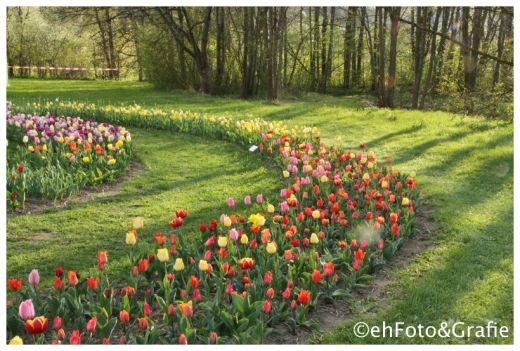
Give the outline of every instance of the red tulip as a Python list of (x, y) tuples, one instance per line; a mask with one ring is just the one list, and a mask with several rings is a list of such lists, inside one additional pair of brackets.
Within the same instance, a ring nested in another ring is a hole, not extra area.
[(210, 344), (217, 344), (218, 338), (218, 336), (216, 332), (212, 332), (211, 331), (209, 340)]
[(267, 314), (269, 314), (270, 313), (272, 308), (271, 304), (269, 300), (265, 300), (263, 306), (263, 312)]
[(186, 345), (188, 344), (186, 336), (183, 334), (181, 334), (178, 339), (178, 344), (181, 345)]
[(313, 283), (318, 284), (321, 282), (322, 277), (320, 271), (316, 269), (315, 268), (311, 275), (311, 279)]
[(303, 305), (307, 305), (310, 303), (311, 299), (311, 292), (301, 289), (299, 294), (298, 295), (298, 301)]
[(58, 330), (62, 328), (62, 320), (60, 316), (56, 316), (53, 320), (53, 329), (57, 331)]
[(25, 327), (27, 333), (32, 335), (35, 334), (39, 334), (43, 333), (47, 330), (48, 324), (48, 320), (44, 316), (40, 316), (33, 319), (30, 319), (26, 320)]
[(190, 284), (192, 288), (197, 288), (199, 285), (200, 281), (197, 277), (192, 275), (191, 277), (190, 275)]
[(97, 324), (97, 319), (98, 318), (94, 317), (87, 322), (86, 327), (87, 332), (92, 333), (95, 331)]
[(71, 335), (69, 341), (70, 344), (73, 345), (80, 345), (81, 343), (81, 334), (79, 330), (74, 330)]
[(265, 273), (263, 279), (265, 284), (270, 284), (272, 282), (273, 274), (269, 271)]
[(144, 272), (148, 270), (148, 260), (144, 258), (139, 260), (139, 266), (138, 264), (139, 271)]
[(89, 288), (93, 290), (97, 290), (98, 288), (99, 282), (99, 278), (97, 277), (91, 277), (87, 279), (87, 284)]
[(8, 286), (11, 291), (16, 292), (20, 290), (22, 286), (22, 280), (20, 279), (8, 279)]
[(202, 233), (204, 233), (206, 230), (207, 229), (206, 224), (202, 223), (199, 226), (199, 231)]
[(151, 308), (147, 301), (144, 301), (143, 306), (143, 311), (144, 315), (150, 317), (152, 313)]
[(272, 300), (274, 297), (275, 292), (273, 288), (272, 287), (270, 288), (266, 291), (266, 296), (269, 297), (267, 298)]
[(56, 277), (57, 277), (61, 278), (63, 275), (63, 270), (61, 266), (60, 266), (56, 268), (55, 273)]

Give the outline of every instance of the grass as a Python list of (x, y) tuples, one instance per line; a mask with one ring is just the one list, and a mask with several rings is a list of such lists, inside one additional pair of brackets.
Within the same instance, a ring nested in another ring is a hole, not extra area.
[[(287, 99), (275, 105), (259, 100), (244, 101), (236, 98), (210, 97), (188, 92), (155, 90), (145, 83), (122, 82), (11, 80), (6, 97), (18, 103), (43, 98), (55, 98), (108, 103), (133, 103), (170, 109), (176, 108), (229, 115), (241, 118), (258, 117), (294, 124), (315, 125), (320, 129), (324, 142), (352, 149), (365, 142), (379, 157), (391, 156), (397, 169), (417, 172), (417, 179), (426, 203), (435, 210), (432, 219), (440, 226), (433, 238), (435, 245), (412, 260), (411, 264), (396, 274), (387, 289), (388, 300), (384, 304), (368, 299), (356, 305), (352, 320), (312, 342), (341, 343), (511, 343), (513, 332), (513, 124), (445, 113), (365, 108), (365, 97), (309, 95)], [(135, 215), (145, 216), (150, 231), (165, 224), (173, 207), (186, 207), (197, 220), (220, 214), (224, 209), (224, 200), (229, 194), (239, 198), (247, 193), (274, 191), (279, 187), (278, 179), (258, 160), (226, 143), (202, 140), (196, 137), (148, 131), (132, 130), (136, 135), (135, 144), (148, 172), (123, 184), (120, 194), (115, 197), (86, 203), (64, 211), (8, 218), (8, 273), (24, 274), (37, 265), (51, 269), (59, 260), (86, 267), (95, 264), (94, 252), (107, 244), (116, 251), (128, 221)], [(352, 332), (355, 322), (364, 321), (371, 325), (401, 321), (409, 325), (438, 325), (444, 321), (461, 321), (469, 325), (485, 325), (489, 319), (510, 328), (510, 338), (431, 339), (389, 338), (383, 339), (357, 338)], [(43, 231), (52, 233), (51, 237), (40, 241), (30, 238)], [(195, 157), (200, 163), (190, 162)]]

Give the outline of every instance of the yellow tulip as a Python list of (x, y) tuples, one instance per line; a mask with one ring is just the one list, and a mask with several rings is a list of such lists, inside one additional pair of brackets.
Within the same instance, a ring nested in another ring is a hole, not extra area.
[(223, 236), (219, 236), (218, 239), (217, 244), (218, 242), (218, 246), (222, 248), (226, 247), (228, 242), (227, 237)]
[(314, 245), (319, 243), (319, 239), (317, 235), (315, 234), (317, 233), (312, 233), (310, 239), (310, 243)]
[(381, 187), (384, 189), (388, 188), (388, 183), (385, 179), (383, 182), (382, 180)]
[(321, 179), (320, 179), (322, 183), (327, 183), (328, 181), (328, 177), (325, 175), (321, 176)]
[(223, 225), (226, 227), (230, 227), (232, 224), (231, 218), (229, 216), (225, 216), (223, 219)]
[(266, 245), (266, 250), (268, 254), (272, 254), (276, 253), (277, 249), (276, 243), (272, 241)]
[(198, 266), (200, 270), (205, 272), (206, 271), (208, 270), (209, 266), (206, 260), (200, 260)]
[(29, 147), (28, 145), (28, 150), (29, 152), (33, 152), (34, 151), (34, 147), (30, 145)]
[(160, 262), (165, 262), (169, 260), (169, 254), (168, 249), (164, 248), (162, 248), (157, 250), (157, 258), (158, 258)]
[(266, 221), (265, 217), (260, 214), (253, 214), (249, 216), (248, 221), (248, 222), (252, 224), (253, 227), (259, 227), (264, 225)]
[(88, 156), (84, 156), (82, 159), (83, 162), (85, 163), (89, 163), (90, 162), (90, 158)]
[(312, 213), (312, 217), (315, 219), (319, 219), (321, 215), (320, 211), (318, 210), (314, 210)]
[(267, 209), (268, 213), (274, 213), (275, 209), (275, 208), (272, 204), (268, 204)]
[(107, 163), (110, 165), (112, 165), (116, 164), (116, 159), (112, 158), (113, 159), (109, 159)]
[(402, 206), (408, 206), (409, 204), (409, 199), (407, 197), (403, 197), (402, 202)]
[(142, 229), (143, 227), (143, 219), (140, 217), (135, 217), (132, 221), (132, 227), (137, 230), (138, 229)]
[(244, 245), (247, 245), (248, 243), (248, 238), (246, 234), (243, 234), (240, 238), (240, 243)]
[(132, 246), (136, 244), (136, 236), (134, 231), (130, 231), (126, 233), (126, 244), (128, 245), (132, 245)]
[(121, 149), (123, 147), (124, 143), (122, 140), (118, 140), (115, 145), (117, 147), (115, 148)]
[(64, 142), (64, 138), (61, 136), (57, 138), (57, 142), (60, 144), (62, 144)]
[(283, 176), (284, 178), (288, 178), (290, 175), (290, 173), (286, 170), (283, 171)]
[(9, 345), (23, 345), (23, 341), (19, 336), (15, 336), (10, 340)]
[[(180, 271), (184, 270), (184, 264), (182, 258), (177, 258), (175, 261), (173, 268), (176, 271)], [(164, 250), (166, 250), (165, 248)]]

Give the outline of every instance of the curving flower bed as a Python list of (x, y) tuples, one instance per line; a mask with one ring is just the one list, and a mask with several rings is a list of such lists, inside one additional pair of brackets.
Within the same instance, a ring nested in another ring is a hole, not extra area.
[(85, 186), (112, 180), (126, 169), (131, 155), (131, 135), (124, 127), (116, 127), (106, 123), (100, 123), (75, 117), (57, 117), (47, 114), (42, 115), (17, 113), (12, 113), (8, 107), (7, 116), (7, 134), (10, 141), (18, 145), (16, 152), (9, 155), (8, 162), (7, 201), (12, 209), (23, 206), (27, 195), (37, 197), (43, 197), (56, 200), (79, 190)]
[[(123, 283), (111, 281), (105, 271), (111, 253), (102, 251), (97, 254), (98, 273), (90, 277), (79, 277), (73, 266), (57, 268), (53, 287), (43, 295), (38, 288), (39, 275), (36, 269), (31, 272), (27, 284), (16, 278), (8, 279), (8, 286), (11, 292), (7, 310), (7, 330), (11, 342), (62, 343), (260, 343), (274, 330), (273, 325), (284, 322), (293, 331), (299, 324), (310, 327), (316, 324), (307, 317), (319, 299), (329, 301), (346, 296), (397, 251), (405, 238), (413, 234), (415, 221), (414, 210), (418, 196), (414, 174), (404, 175), (394, 169), (389, 159), (381, 162), (362, 144), (359, 150), (342, 150), (324, 145), (314, 128), (287, 130), (280, 124), (258, 120), (242, 121), (184, 112), (145, 115), (110, 111), (96, 107), (96, 118), (134, 125), (163, 128), (224, 138), (246, 146), (255, 145), (259, 153), (277, 161), (285, 184), (278, 198), (269, 201), (260, 194), (242, 199), (249, 210), (243, 214), (235, 211), (236, 199), (228, 198), (228, 211), (208, 223), (200, 223), (198, 233), (184, 233), (183, 224), (190, 219), (189, 212), (182, 209), (175, 211), (169, 224), (155, 234), (153, 238), (144, 238), (139, 234), (146, 220), (137, 217), (122, 238), (127, 244), (129, 274)], [(54, 106), (53, 114), (69, 114), (70, 110)]]

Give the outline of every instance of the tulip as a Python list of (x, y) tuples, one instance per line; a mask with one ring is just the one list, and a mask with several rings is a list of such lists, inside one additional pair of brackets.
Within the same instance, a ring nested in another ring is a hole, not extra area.
[(275, 209), (275, 208), (272, 204), (268, 204), (267, 209), (268, 213), (274, 213)]
[(35, 312), (34, 306), (31, 299), (29, 299), (21, 302), (19, 306), (19, 315), (22, 320), (29, 320), (34, 318)]
[(178, 339), (178, 344), (181, 345), (186, 345), (188, 344), (186, 336), (184, 334), (180, 334), (179, 338)]
[(99, 280), (99, 278), (97, 277), (91, 277), (87, 279), (87, 284), (90, 289), (95, 290), (98, 288)]
[(204, 272), (206, 272), (208, 269), (208, 262), (205, 260), (200, 260), (198, 265), (199, 269), (200, 270)]
[(70, 344), (73, 345), (80, 345), (81, 343), (81, 332), (78, 330), (74, 330), (71, 335), (69, 341)]
[(265, 300), (263, 306), (263, 312), (267, 314), (269, 314), (271, 312), (272, 308), (271, 304), (269, 300)]
[(265, 284), (270, 284), (272, 282), (273, 274), (269, 271), (264, 274), (263, 280)]
[(152, 313), (151, 308), (147, 301), (144, 301), (143, 306), (143, 312), (145, 316), (150, 316)]
[(197, 288), (200, 282), (200, 281), (197, 277), (192, 275), (191, 277), (190, 275), (190, 284), (192, 288)]
[(57, 331), (58, 330), (62, 328), (62, 320), (60, 316), (56, 316), (53, 320), (53, 329)]
[(148, 320), (145, 318), (138, 318), (138, 326), (140, 330), (144, 331), (148, 329)]
[(245, 196), (244, 200), (244, 204), (247, 206), (251, 205), (252, 199), (251, 201), (251, 197), (252, 196), (249, 195)]
[(262, 204), (263, 202), (263, 196), (262, 194), (258, 194), (256, 197), (256, 200), (257, 204)]
[(126, 244), (132, 246), (136, 244), (136, 236), (134, 231), (130, 231), (126, 233)]
[(76, 272), (72, 271), (68, 271), (67, 276), (69, 284), (74, 287), (77, 285), (79, 281), (77, 276)]
[(398, 223), (394, 223), (391, 228), (391, 232), (393, 233), (394, 237), (398, 237), (400, 233), (400, 228)]
[(321, 214), (319, 210), (314, 210), (313, 212), (312, 210), (312, 215), (313, 219), (319, 219), (321, 215)]
[(28, 279), (30, 285), (34, 287), (39, 284), (40, 278), (39, 273), (37, 269), (33, 269), (30, 273)]
[(311, 299), (311, 292), (301, 289), (299, 294), (298, 295), (298, 301), (303, 305), (307, 305), (310, 303)]
[(177, 258), (175, 261), (173, 268), (176, 271), (180, 271), (184, 270), (184, 264), (182, 258)]
[(214, 331), (210, 333), (210, 336), (209, 340), (210, 344), (217, 344), (218, 338), (218, 334)]
[(314, 245), (315, 245), (319, 243), (319, 239), (317, 235), (315, 234), (317, 233), (312, 233), (310, 239), (310, 243)]
[(9, 345), (23, 345), (23, 341), (21, 337), (17, 336), (15, 336), (9, 341)]
[(283, 173), (283, 177), (285, 178), (289, 178), (290, 174), (287, 170), (285, 170), (281, 173)]
[(48, 320), (44, 316), (40, 316), (33, 319), (28, 319), (25, 324), (25, 328), (28, 334), (32, 334), (31, 335), (44, 333), (47, 329), (48, 324)]
[(236, 242), (238, 239), (239, 235), (238, 231), (234, 228), (233, 228), (229, 231), (229, 235), (232, 240)]
[(409, 199), (407, 197), (403, 197), (402, 200), (402, 206), (408, 206), (409, 204)]
[(22, 286), (22, 280), (20, 279), (8, 279), (8, 286), (11, 291), (16, 292), (20, 290)]
[(184, 317), (189, 318), (193, 315), (193, 309), (192, 302), (191, 300), (186, 303), (179, 303), (178, 308), (180, 312)]
[(272, 287), (270, 288), (266, 291), (266, 296), (270, 299), (272, 300), (274, 297), (275, 292), (273, 288)]
[(121, 310), (119, 314), (119, 318), (120, 322), (124, 324), (124, 323), (128, 323), (130, 319), (130, 317), (129, 313), (125, 310)]
[(266, 250), (268, 254), (275, 254), (277, 251), (277, 247), (275, 242), (271, 241), (266, 246)]
[(145, 258), (139, 260), (138, 268), (140, 272), (144, 272), (148, 270), (148, 265), (149, 261)]
[(65, 332), (63, 328), (60, 328), (60, 329), (56, 331), (56, 338), (60, 340), (66, 339), (65, 338)]
[(318, 284), (321, 282), (322, 277), (320, 271), (316, 269), (314, 269), (313, 273), (311, 275), (311, 279), (313, 283)]
[(94, 317), (87, 322), (86, 327), (87, 332), (92, 333), (95, 331), (97, 324), (97, 319), (98, 318)]
[(174, 308), (173, 304), (170, 304), (168, 307), (168, 314), (169, 316), (173, 316), (175, 313), (175, 306)]
[(226, 247), (228, 242), (227, 241), (227, 237), (223, 236), (219, 236), (218, 239), (217, 243), (219, 247), (223, 248)]
[(169, 260), (169, 254), (168, 249), (164, 248), (157, 250), (157, 257), (160, 262), (165, 262)]
[(232, 221), (230, 217), (228, 216), (224, 216), (222, 220), (222, 224), (226, 227), (230, 227), (232, 225)]
[(143, 219), (140, 217), (135, 217), (132, 221), (132, 228), (136, 230), (138, 229), (142, 229), (143, 227)]
[(235, 201), (233, 197), (229, 197), (227, 201), (228, 207), (232, 208), (235, 207)]
[(240, 238), (240, 243), (244, 245), (247, 245), (249, 241), (248, 240), (248, 236), (246, 234), (242, 234)]

